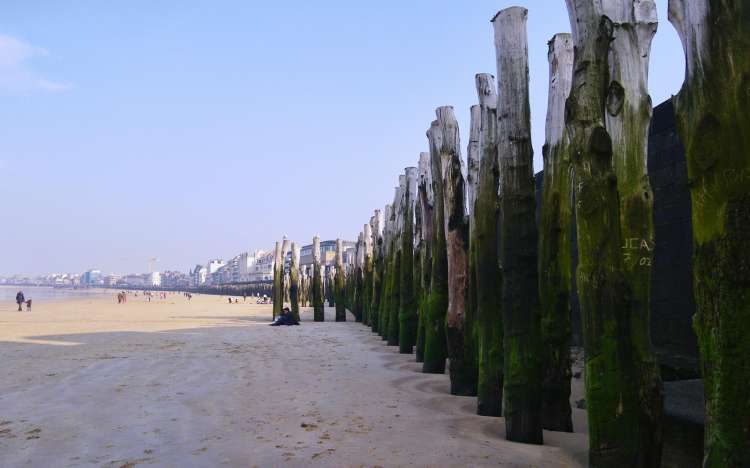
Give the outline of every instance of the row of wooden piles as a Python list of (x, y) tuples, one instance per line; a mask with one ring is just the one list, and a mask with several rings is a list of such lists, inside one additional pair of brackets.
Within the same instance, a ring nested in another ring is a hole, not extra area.
[[(357, 318), (402, 353), (414, 353), (426, 373), (444, 373), (448, 361), (452, 394), (477, 396), (477, 414), (504, 417), (508, 440), (543, 444), (543, 430), (572, 431), (570, 400), (570, 298), (574, 283), (580, 300), (583, 325), (590, 467), (658, 467), (661, 459), (662, 384), (649, 337), (649, 289), (654, 240), (652, 213), (653, 198), (646, 170), (648, 129), (652, 110), (648, 90), (649, 53), (658, 22), (653, 0), (566, 0), (573, 32), (557, 34), (549, 42), (549, 85), (541, 217), (537, 222), (530, 125), (526, 8), (504, 8), (493, 19), (498, 79), (489, 74), (476, 75), (478, 102), (472, 109), (466, 162), (462, 157), (458, 124), (452, 107), (439, 107), (427, 133), (429, 152), (421, 153), (416, 167), (405, 168), (390, 204), (373, 215), (360, 234), (353, 269), (338, 269), (334, 287), (337, 316), (348, 307)], [(750, 384), (750, 297), (747, 290), (750, 267), (750, 91), (750, 2), (743, 0), (669, 0), (670, 19), (682, 39), (687, 60), (686, 82), (675, 100), (681, 137), (686, 147), (692, 194), (695, 259), (696, 331), (700, 340), (706, 396), (705, 467), (750, 467), (750, 402), (745, 393)], [(575, 232), (579, 258), (574, 268), (571, 253), (571, 232)]]

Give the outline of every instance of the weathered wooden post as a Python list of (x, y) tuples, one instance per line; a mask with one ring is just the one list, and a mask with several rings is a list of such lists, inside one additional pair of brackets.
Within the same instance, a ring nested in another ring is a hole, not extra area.
[(388, 329), (389, 309), (391, 302), (391, 297), (392, 283), (389, 276), (392, 270), (392, 245), (393, 205), (386, 205), (384, 214), (383, 250), (382, 273), (382, 279), (381, 298), (380, 302), (378, 331), (383, 340), (387, 340), (388, 334)]
[(473, 318), (467, 308), (468, 278), (468, 224), (465, 207), (465, 182), (462, 169), (459, 128), (452, 106), (439, 107), (436, 111), (440, 144), (437, 148), (440, 156), (442, 174), (444, 221), (444, 230), (446, 239), (448, 303), (445, 325), (448, 355), (450, 362), (451, 393), (457, 395), (476, 395), (476, 382), (477, 374), (473, 333)]
[(363, 282), (363, 324), (369, 327), (371, 316), (371, 309), (373, 294), (373, 238), (372, 227), (370, 223), (366, 223), (363, 227), (364, 257)]
[(421, 230), (419, 254), (420, 292), (418, 327), (415, 353), (417, 362), (424, 362), (425, 328), (428, 316), (431, 279), (430, 280), (432, 259), (431, 254), (431, 242), (433, 234), (432, 224), (433, 220), (433, 194), (432, 189), (430, 153), (420, 153), (418, 186), (419, 194), (419, 217)]
[(613, 31), (609, 52), (609, 79), (606, 101), (605, 123), (612, 140), (612, 159), (616, 177), (620, 211), (620, 228), (624, 259), (624, 274), (630, 290), (630, 333), (636, 370), (640, 384), (639, 393), (640, 405), (639, 424), (645, 437), (643, 455), (651, 467), (660, 465), (661, 455), (663, 392), (659, 366), (652, 352), (650, 332), (651, 267), (654, 249), (653, 196), (647, 169), (648, 138), (653, 106), (648, 91), (648, 72), (651, 44), (658, 25), (656, 6), (654, 0), (614, 0), (602, 3), (604, 15), (612, 21)]
[(479, 362), (479, 336), (480, 330), (478, 321), (477, 300), (476, 245), (476, 227), (475, 206), (478, 193), (481, 152), (481, 110), (479, 105), (473, 105), (470, 109), (470, 125), (469, 140), (467, 148), (466, 196), (468, 212), (468, 284), (466, 300), (467, 317), (473, 318), (472, 328), (476, 354), (475, 362), (478, 382)]
[(402, 198), (401, 215), (400, 277), (399, 314), (399, 350), (401, 354), (411, 354), (416, 343), (417, 327), (417, 313), (414, 292), (414, 207), (416, 199), (417, 167), (406, 167), (405, 172), (405, 185)]
[[(601, 3), (593, 0), (567, 0), (575, 50), (573, 78), (570, 95), (566, 103), (566, 129), (570, 139), (570, 152), (575, 170), (575, 211), (579, 259), (576, 282), (580, 301), (585, 349), (587, 414), (589, 423), (589, 464), (594, 467), (628, 466), (641, 467), (659, 466), (660, 438), (652, 423), (658, 417), (647, 404), (654, 389), (650, 378), (642, 374), (643, 353), (648, 351), (639, 347), (643, 340), (632, 337), (639, 318), (634, 317), (631, 289), (627, 278), (622, 251), (621, 224), (617, 176), (614, 169), (612, 139), (607, 129), (605, 112), (613, 104), (608, 96), (611, 85), (609, 77), (611, 49), (615, 25), (601, 9)], [(650, 12), (647, 8), (638, 13)]]
[(477, 413), (486, 416), (502, 416), (503, 363), (503, 328), (501, 300), (502, 280), (498, 254), (498, 240), (499, 202), (498, 198), (499, 176), (497, 145), (497, 98), (495, 76), (484, 73), (476, 75), (476, 85), (479, 102), (480, 116), (480, 163), (479, 178), (474, 213), (474, 235), (472, 239), (476, 261), (476, 305), (477, 309), (478, 365)]
[(373, 286), (372, 299), (370, 311), (371, 317), (370, 319), (371, 331), (375, 333), (379, 332), (379, 327), (382, 289), (384, 246), (381, 229), (381, 211), (376, 209), (370, 223), (372, 227), (373, 243)]
[(402, 173), (399, 177), (399, 185), (396, 190), (393, 207), (393, 212), (394, 218), (392, 243), (393, 247), (392, 270), (389, 277), (392, 284), (390, 295), (391, 301), (389, 305), (388, 334), (388, 346), (399, 346), (399, 309), (401, 298), (401, 289), (402, 245), (401, 241), (403, 234), (403, 214), (404, 196), (406, 189), (406, 176)]
[(356, 251), (356, 259), (353, 271), (353, 296), (354, 304), (353, 304), (355, 319), (358, 322), (362, 322), (364, 313), (364, 302), (363, 297), (364, 291), (363, 287), (364, 283), (363, 279), (365, 262), (365, 254), (364, 231), (358, 235)]
[(335, 313), (335, 322), (342, 322), (346, 321), (346, 313), (344, 283), (346, 273), (344, 269), (343, 258), (343, 244), (341, 239), (337, 239), (336, 244), (336, 270), (334, 279)]
[(289, 279), (290, 277), (290, 306), (291, 312), (298, 322), (300, 318), (299, 313), (299, 292), (300, 288), (299, 279), (299, 269), (300, 251), (295, 242), (291, 242), (291, 249), (292, 255), (291, 257)]
[(313, 312), (315, 322), (324, 322), (324, 303), (321, 264), (320, 238), (316, 235), (313, 239), (313, 247), (312, 247), (313, 263), (312, 294)]
[(443, 183), (441, 167), (440, 150), (442, 146), (442, 137), (438, 121), (433, 121), (427, 133), (430, 149), (430, 167), (434, 197), (431, 246), (432, 250), (431, 279), (428, 310), (425, 325), (425, 344), (423, 368), (423, 373), (444, 373), (447, 354), (447, 347), (445, 331), (445, 321), (448, 305), (448, 272), (444, 217), (444, 206)]
[(537, 262), (537, 230), (535, 218), (535, 189), (533, 169), (533, 154), (530, 137), (530, 119), (528, 83), (527, 9), (519, 7), (511, 7), (501, 11), (493, 18), (499, 86), (497, 111), (498, 117), (498, 153), (500, 176), (501, 249), (500, 254), (503, 270), (503, 285), (502, 300), (504, 335), (504, 410), (507, 440), (539, 444), (543, 443), (541, 420), (541, 352)]
[(276, 241), (274, 255), (274, 267), (273, 271), (274, 275), (273, 282), (273, 301), (272, 316), (274, 319), (281, 314), (283, 303), (283, 281), (282, 277), (283, 273), (282, 248), (280, 243)]
[(694, 295), (696, 307), (694, 324), (700, 347), (706, 406), (705, 447), (704, 467), (750, 467), (750, 399), (746, 393), (750, 382), (750, 298), (748, 278), (750, 267), (750, 115), (750, 3), (746, 0), (669, 0), (670, 20), (677, 30), (685, 49), (687, 68), (686, 79), (678, 96), (674, 99), (679, 133), (685, 146), (692, 201)]
[(564, 119), (565, 102), (570, 92), (573, 66), (573, 42), (570, 34), (556, 34), (549, 43), (549, 87), (545, 145), (543, 150), (544, 168), (539, 247), (539, 285), (542, 321), (543, 361), (544, 374), (542, 396), (542, 425), (547, 430), (573, 432), (570, 402), (571, 361), (570, 356), (571, 332), (570, 306), (572, 263), (570, 243), (572, 216), (572, 192), (573, 176)]

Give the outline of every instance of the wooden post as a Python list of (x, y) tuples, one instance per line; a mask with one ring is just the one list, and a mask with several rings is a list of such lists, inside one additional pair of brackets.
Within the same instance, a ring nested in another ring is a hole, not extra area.
[(411, 354), (416, 341), (418, 319), (414, 294), (414, 208), (416, 197), (417, 173), (417, 167), (406, 167), (405, 172), (405, 184), (401, 208), (401, 239), (400, 256), (399, 335), (399, 350), (401, 354)]
[(572, 216), (572, 171), (567, 136), (564, 131), (564, 118), (565, 102), (570, 92), (573, 64), (573, 42), (570, 34), (556, 34), (549, 43), (549, 87), (545, 145), (543, 150), (544, 164), (543, 186), (539, 246), (539, 285), (542, 321), (543, 360), (542, 425), (547, 430), (573, 432), (570, 402), (571, 361), (570, 356), (571, 333), (570, 306), (572, 262), (570, 243)]
[(479, 182), (474, 212), (474, 235), (471, 240), (474, 245), (474, 252), (476, 260), (476, 298), (478, 338), (478, 366), (477, 413), (486, 416), (502, 416), (503, 360), (503, 328), (501, 300), (502, 284), (502, 274), (499, 266), (498, 243), (499, 202), (498, 198), (499, 176), (497, 145), (497, 100), (495, 76), (485, 73), (476, 75), (476, 83), (480, 112), (480, 159)]
[(320, 238), (316, 234), (313, 239), (313, 249), (312, 253), (313, 257), (312, 297), (314, 321), (317, 322), (324, 322), (324, 303), (321, 265)]
[(401, 242), (403, 234), (403, 214), (404, 196), (406, 189), (406, 176), (402, 173), (399, 177), (399, 185), (396, 191), (393, 207), (394, 217), (392, 243), (393, 247), (392, 268), (389, 278), (392, 284), (390, 295), (391, 301), (389, 305), (388, 334), (388, 338), (387, 342), (388, 346), (399, 346), (399, 330), (400, 326), (399, 317), (399, 309), (401, 298), (401, 279), (402, 256)]
[(447, 278), (448, 300), (445, 325), (448, 355), (450, 362), (451, 393), (457, 395), (475, 395), (477, 373), (473, 343), (473, 317), (467, 317), (466, 300), (468, 289), (468, 222), (465, 209), (465, 182), (462, 169), (459, 129), (452, 106), (438, 107), (436, 112), (438, 125), (439, 139), (438, 150), (441, 164), (443, 193), (443, 215), (447, 263)]
[(392, 287), (389, 275), (392, 270), (391, 259), (392, 261), (392, 243), (391, 239), (393, 207), (392, 205), (386, 205), (384, 212), (383, 248), (382, 271), (382, 279), (381, 298), (379, 306), (379, 318), (378, 331), (383, 340), (387, 340), (388, 330), (389, 309), (391, 298), (391, 289)]
[[(470, 131), (467, 151), (466, 197), (467, 201), (469, 229), (468, 234), (468, 287), (466, 299), (467, 316), (473, 317), (474, 342), (477, 347), (476, 352), (479, 353), (479, 336), (480, 330), (478, 322), (477, 305), (476, 238), (476, 222), (475, 210), (480, 177), (481, 147), (481, 108), (478, 104), (470, 107)], [(477, 382), (478, 376), (479, 355), (476, 359), (477, 373)]]
[(275, 246), (274, 261), (273, 298), (272, 316), (274, 320), (281, 313), (283, 305), (283, 281), (282, 277), (283, 273), (282, 248), (280, 243), (276, 242)]
[(433, 198), (430, 159), (430, 153), (422, 152), (420, 156), (418, 169), (419, 169), (418, 189), (419, 193), (419, 209), (420, 231), (421, 235), (419, 252), (420, 292), (418, 327), (415, 353), (417, 362), (424, 362), (425, 328), (427, 321), (429, 307), (431, 263), (431, 243), (433, 232), (432, 228), (433, 216)]
[(445, 331), (445, 321), (448, 305), (448, 272), (444, 218), (444, 207), (443, 182), (441, 168), (440, 149), (442, 145), (442, 137), (438, 121), (433, 121), (427, 133), (430, 149), (430, 168), (434, 198), (432, 228), (432, 251), (431, 280), (428, 311), (425, 323), (425, 344), (423, 368), (424, 373), (444, 374), (447, 355), (447, 347)]
[(352, 274), (353, 274), (352, 285), (354, 290), (353, 293), (354, 308), (353, 313), (354, 313), (356, 322), (362, 322), (364, 313), (363, 307), (364, 303), (363, 296), (364, 292), (363, 288), (364, 284), (363, 277), (364, 272), (365, 256), (364, 231), (359, 233), (356, 250), (356, 259)]
[(503, 270), (503, 285), (502, 302), (504, 333), (505, 363), (504, 390), (506, 437), (512, 441), (539, 444), (543, 442), (541, 420), (541, 351), (537, 269), (537, 230), (535, 218), (535, 189), (533, 169), (533, 154), (530, 137), (530, 118), (528, 89), (527, 10), (520, 7), (512, 7), (500, 11), (493, 20), (495, 35), (499, 89), (497, 110), (498, 118), (498, 149), (501, 195), (501, 247), (500, 254)]
[(371, 331), (375, 333), (379, 331), (378, 327), (380, 317), (379, 313), (380, 309), (382, 290), (383, 260), (383, 242), (381, 228), (381, 211), (376, 209), (370, 223), (372, 227), (373, 243), (373, 259), (372, 298), (370, 310), (370, 319)]
[(613, 33), (609, 53), (609, 80), (606, 103), (605, 123), (612, 140), (612, 159), (616, 177), (620, 206), (620, 228), (626, 280), (629, 284), (631, 303), (629, 313), (631, 345), (634, 349), (634, 363), (640, 383), (639, 393), (640, 405), (639, 425), (643, 434), (643, 456), (651, 466), (660, 466), (661, 456), (663, 392), (659, 366), (653, 353), (650, 335), (650, 290), (654, 243), (653, 208), (653, 193), (650, 185), (647, 168), (648, 136), (652, 113), (652, 105), (648, 90), (648, 72), (651, 44), (658, 25), (656, 6), (654, 0), (616, 0), (602, 3), (603, 13), (612, 21)]
[(296, 243), (292, 242), (291, 245), (292, 258), (291, 256), (289, 279), (290, 277), (290, 306), (291, 312), (297, 321), (300, 321), (299, 310), (299, 292), (300, 288), (299, 279), (299, 267), (300, 251)]
[(363, 282), (363, 325), (370, 326), (372, 298), (373, 298), (373, 240), (372, 227), (370, 223), (366, 223), (363, 227), (364, 255)]
[(336, 268), (334, 280), (335, 319), (336, 322), (342, 322), (346, 321), (345, 292), (344, 285), (346, 273), (344, 269), (343, 258), (343, 244), (341, 239), (337, 239), (336, 244)]
[(570, 137), (570, 149), (575, 171), (575, 210), (579, 258), (576, 281), (582, 316), (586, 365), (586, 396), (589, 425), (589, 462), (592, 467), (619, 466), (654, 467), (659, 465), (660, 438), (648, 421), (654, 417), (641, 394), (652, 391), (652, 381), (641, 374), (642, 350), (638, 341), (633, 341), (633, 295), (628, 281), (622, 251), (621, 224), (617, 176), (614, 170), (612, 138), (606, 126), (606, 109), (614, 103), (608, 102), (610, 44), (613, 40), (614, 28), (612, 21), (601, 9), (601, 3), (591, 0), (567, 0), (575, 50), (574, 71), (570, 96), (566, 103), (566, 129)]
[(694, 293), (696, 308), (694, 323), (700, 349), (705, 391), (706, 413), (704, 467), (750, 467), (750, 399), (747, 394), (750, 377), (750, 298), (748, 276), (750, 265), (750, 144), (750, 55), (750, 4), (745, 0), (728, 0), (721, 2), (705, 0), (669, 0), (670, 20), (677, 30), (685, 49), (687, 68), (686, 79), (678, 96), (674, 99), (679, 133), (685, 146), (692, 203)]

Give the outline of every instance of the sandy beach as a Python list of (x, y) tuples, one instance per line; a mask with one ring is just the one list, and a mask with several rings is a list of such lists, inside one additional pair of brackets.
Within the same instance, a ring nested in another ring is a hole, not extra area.
[[(35, 305), (33, 312), (16, 312), (14, 304), (0, 304), (0, 463), (3, 467), (152, 466), (178, 467), (325, 466), (339, 467), (462, 466), (576, 467), (586, 465), (585, 411), (573, 408), (576, 434), (545, 432), (545, 447), (505, 442), (503, 419), (475, 416), (475, 398), (450, 396), (448, 375), (424, 375), (412, 356), (399, 354), (358, 323), (313, 323), (311, 309), (303, 309), (301, 326), (269, 328), (271, 305), (228, 304), (225, 297), (195, 295), (191, 301), (178, 294), (150, 302), (131, 296), (127, 304), (118, 305), (113, 296)], [(582, 379), (574, 379), (574, 399), (581, 399)], [(333, 309), (327, 311), (327, 320), (333, 320)]]

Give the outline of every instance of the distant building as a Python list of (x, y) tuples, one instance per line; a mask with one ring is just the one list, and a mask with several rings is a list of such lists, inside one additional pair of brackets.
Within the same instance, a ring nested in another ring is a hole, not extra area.
[(159, 272), (152, 272), (149, 274), (148, 285), (154, 287), (160, 287), (162, 283), (161, 280), (161, 276)]
[(95, 270), (89, 270), (84, 273), (81, 280), (81, 284), (86, 285), (103, 285), (104, 283), (101, 271), (93, 269)]
[[(119, 281), (120, 281), (121, 277), (120, 275), (110, 274), (104, 277), (104, 285), (108, 287), (112, 287), (116, 286)], [(61, 279), (61, 284), (63, 284), (62, 281)]]
[(118, 287), (139, 288), (148, 286), (148, 275), (132, 274), (123, 277), (117, 282)]
[(205, 285), (206, 281), (207, 281), (208, 271), (207, 267), (199, 264), (195, 268), (192, 272), (191, 277), (192, 275), (192, 285), (195, 287), (199, 287)]
[(268, 252), (258, 251), (253, 265), (250, 270), (249, 278), (249, 282), (269, 281), (273, 280), (273, 274), (275, 261), (273, 252)]
[(165, 271), (161, 273), (161, 286), (165, 288), (173, 288), (177, 289), (186, 288), (190, 287), (192, 282), (192, 278), (182, 272), (176, 271)]
[[(326, 267), (331, 267), (335, 265), (336, 253), (336, 240), (320, 241), (321, 257), (321, 266)], [(300, 267), (307, 267), (312, 268), (313, 258), (312, 256), (313, 244), (303, 246), (300, 250)], [(353, 252), (356, 248), (356, 243), (351, 241), (342, 241), (344, 252), (344, 263), (347, 264), (349, 255), (354, 256)]]

